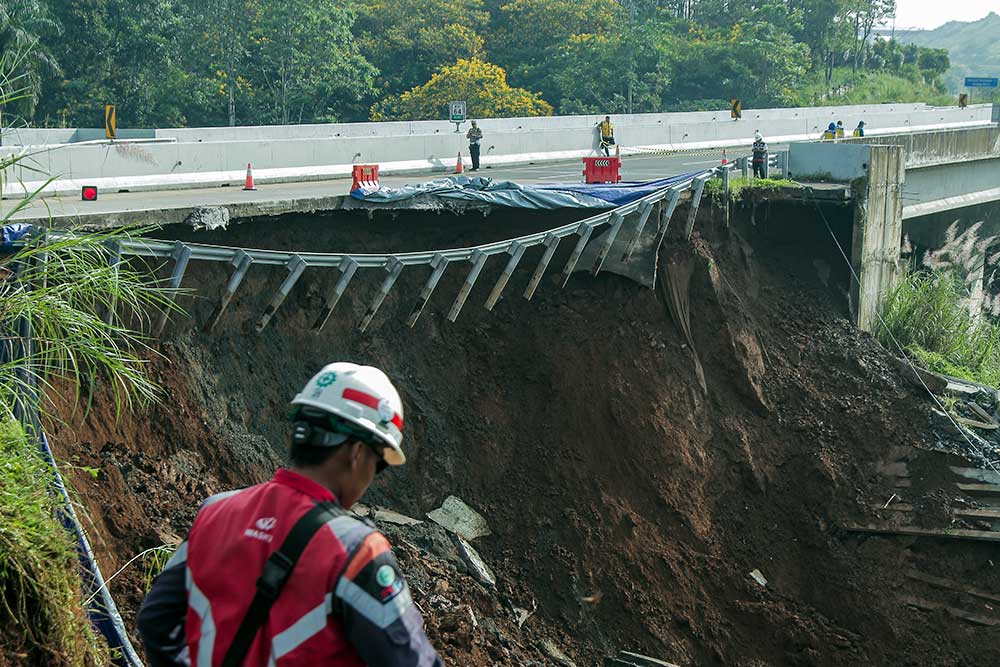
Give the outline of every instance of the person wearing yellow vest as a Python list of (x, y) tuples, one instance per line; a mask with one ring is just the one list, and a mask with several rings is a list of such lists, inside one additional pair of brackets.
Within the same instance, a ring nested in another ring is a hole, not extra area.
[(831, 122), (828, 127), (823, 133), (821, 138), (825, 141), (828, 140), (834, 140), (836, 137), (836, 132), (837, 128), (835, 123)]
[(865, 137), (865, 123), (863, 120), (858, 122), (858, 126), (854, 129), (853, 134), (854, 137)]
[(605, 119), (597, 124), (601, 139), (600, 148), (604, 151), (606, 156), (610, 156), (609, 146), (615, 145), (614, 131), (614, 127), (610, 120), (610, 116), (605, 116)]
[(842, 121), (838, 120), (836, 124), (836, 138), (840, 139), (845, 137), (845, 129)]

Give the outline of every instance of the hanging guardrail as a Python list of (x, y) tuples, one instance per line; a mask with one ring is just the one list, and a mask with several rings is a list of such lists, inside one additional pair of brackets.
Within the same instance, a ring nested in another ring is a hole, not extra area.
[[(339, 275), (312, 327), (317, 333), (322, 330), (359, 269), (383, 269), (384, 279), (357, 328), (362, 332), (368, 328), (405, 267), (428, 266), (432, 269), (406, 322), (411, 328), (415, 325), (448, 267), (454, 264), (468, 263), (466, 278), (447, 315), (448, 321), (456, 321), (490, 257), (504, 254), (509, 258), (484, 305), (488, 311), (494, 308), (528, 248), (542, 245), (545, 249), (523, 294), (524, 299), (532, 299), (561, 241), (576, 236), (576, 243), (562, 272), (560, 284), (566, 286), (595, 230), (606, 225), (610, 227), (591, 270), (595, 275), (601, 270), (616, 239), (624, 233), (631, 235), (618, 262), (630, 260), (656, 204), (660, 211), (656, 234), (664, 235), (683, 191), (692, 190), (692, 198), (685, 229), (685, 237), (691, 236), (706, 183), (711, 177), (738, 169), (746, 172), (746, 157), (736, 161), (716, 167), (617, 208), (554, 229), (478, 246), (443, 250), (384, 254), (303, 252), (255, 249), (144, 239), (123, 240), (113, 256), (130, 255), (171, 260), (173, 264), (168, 284), (173, 289), (179, 288), (190, 261), (215, 261), (231, 264), (233, 269), (218, 301), (203, 328), (209, 332), (217, 326), (253, 265), (283, 265), (289, 272), (256, 322), (257, 332), (264, 330), (308, 267), (334, 269)], [(156, 334), (161, 333), (168, 319), (165, 313), (157, 323)], [(770, 160), (783, 167), (780, 156), (771, 155)]]

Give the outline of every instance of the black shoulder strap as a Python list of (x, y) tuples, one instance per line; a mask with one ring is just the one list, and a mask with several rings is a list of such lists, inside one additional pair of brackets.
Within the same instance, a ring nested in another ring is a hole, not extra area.
[(271, 608), (279, 596), (297, 561), (306, 547), (318, 530), (330, 520), (344, 512), (336, 504), (329, 502), (318, 503), (297, 521), (278, 550), (273, 553), (264, 564), (263, 571), (256, 583), (256, 592), (229, 648), (222, 663), (222, 667), (240, 667), (255, 637), (268, 616)]

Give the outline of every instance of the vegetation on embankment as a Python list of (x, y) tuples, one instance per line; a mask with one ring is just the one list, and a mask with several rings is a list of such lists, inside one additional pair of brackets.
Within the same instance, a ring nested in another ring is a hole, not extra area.
[[(729, 184), (729, 199), (735, 202), (748, 193), (758, 193), (773, 192), (783, 188), (796, 188), (801, 187), (795, 182), (787, 179), (773, 178), (760, 179), (738, 177), (731, 177)], [(714, 203), (723, 203), (725, 194), (722, 178), (712, 178), (705, 183), (705, 196)]]
[(1000, 388), (1000, 325), (986, 317), (975, 317), (970, 314), (968, 306), (969, 290), (965, 283), (953, 273), (942, 270), (925, 271), (911, 270), (904, 275), (897, 286), (883, 301), (881, 311), (885, 326), (879, 325), (877, 336), (886, 349), (896, 350), (893, 338), (918, 362), (930, 370)]
[(52, 470), (15, 421), (0, 421), (0, 587), (3, 597), (0, 607), (0, 627), (4, 628), (0, 648), (0, 663), (72, 667), (108, 664), (108, 652), (93, 631), (84, 610), (75, 541), (59, 520), (60, 498), (51, 491)]

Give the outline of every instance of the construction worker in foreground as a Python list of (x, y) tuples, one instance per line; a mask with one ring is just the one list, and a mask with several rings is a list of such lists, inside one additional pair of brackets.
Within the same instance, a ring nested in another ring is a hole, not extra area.
[(345, 511), (361, 498), (379, 471), (406, 462), (401, 448), (403, 412), (399, 394), (384, 373), (376, 368), (333, 362), (316, 374), (293, 400), (290, 468), (279, 469), (271, 481), (248, 488), (215, 495), (204, 502), (187, 537), (154, 582), (139, 612), (138, 627), (150, 666), (251, 667), (439, 667), (443, 664), (425, 636), (422, 619), (385, 537), (370, 524)]
[(836, 124), (832, 122), (828, 125), (827, 130), (823, 132), (822, 136), (822, 140), (832, 140), (836, 138)]
[(606, 156), (610, 156), (609, 146), (615, 145), (614, 131), (614, 127), (610, 120), (610, 116), (605, 116), (605, 119), (597, 124), (600, 136), (600, 147), (604, 152)]

